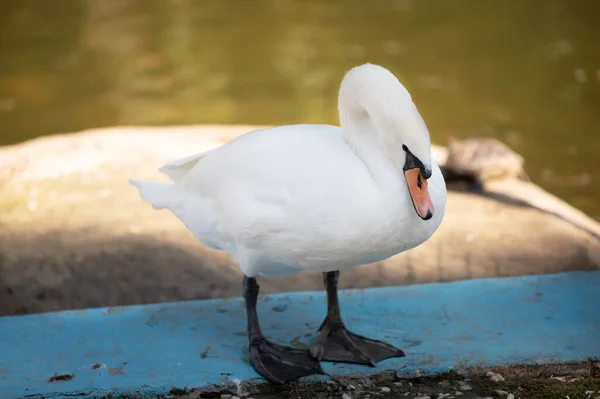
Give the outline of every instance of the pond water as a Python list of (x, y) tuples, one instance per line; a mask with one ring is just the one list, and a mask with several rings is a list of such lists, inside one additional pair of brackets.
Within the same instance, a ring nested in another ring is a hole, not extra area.
[(0, 146), (40, 136), (102, 126), (207, 123), (279, 124), (304, 123), (338, 123), (336, 93), (345, 70), (368, 61), (386, 66), (408, 87), (428, 126), (434, 143), (445, 144), (450, 137), (491, 136), (503, 141), (526, 158), (526, 168), (532, 180), (600, 220), (600, 29), (600, 0), (515, 0), (405, 0), (383, 1), (333, 0), (117, 0), (1, 0), (0, 5)]

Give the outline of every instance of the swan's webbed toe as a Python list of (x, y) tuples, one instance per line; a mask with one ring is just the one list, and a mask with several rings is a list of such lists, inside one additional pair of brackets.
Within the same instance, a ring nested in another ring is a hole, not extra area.
[(391, 345), (384, 342), (367, 338), (356, 334), (346, 329), (343, 324), (334, 326), (325, 326), (329, 329), (324, 340), (319, 340), (310, 348), (310, 352), (316, 359), (326, 361), (351, 363), (362, 364), (373, 366), (378, 362), (389, 358), (406, 356), (403, 351)]
[(265, 339), (250, 344), (251, 364), (257, 372), (268, 380), (275, 383), (284, 383), (305, 376), (313, 374), (324, 374), (319, 361), (312, 357), (308, 350), (298, 349), (280, 345), (274, 343)]

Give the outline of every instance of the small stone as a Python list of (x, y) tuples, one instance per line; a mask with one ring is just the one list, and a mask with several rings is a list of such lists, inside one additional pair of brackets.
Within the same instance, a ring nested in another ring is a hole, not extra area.
[(453, 394), (456, 396), (462, 396), (463, 394), (463, 392), (459, 391), (457, 391)]
[(466, 384), (462, 385), (458, 388), (462, 391), (467, 391), (472, 390), (472, 387)]
[(431, 399), (430, 396), (418, 396), (420, 397), (416, 397), (415, 399)]
[(505, 381), (505, 379), (501, 374), (493, 372), (494, 371), (488, 371), (486, 374), (486, 375), (491, 381), (496, 382), (500, 382)]
[(394, 382), (393, 385), (396, 386), (402, 386), (404, 385), (403, 381), (397, 381), (399, 382)]
[(507, 399), (515, 399), (515, 397), (512, 393), (508, 395)]
[(231, 398), (229, 399), (240, 399), (240, 397), (236, 396), (231, 396)]
[(448, 393), (440, 393), (439, 395), (438, 393), (437, 399), (443, 399), (448, 397), (451, 395)]
[(382, 387), (381, 390), (381, 392), (385, 393), (389, 393), (391, 391), (390, 388), (386, 387)]
[(345, 393), (342, 395), (342, 399), (352, 399), (352, 396), (346, 393)]
[(228, 394), (221, 394), (220, 398), (223, 399), (231, 399), (232, 397), (232, 395)]
[(495, 391), (497, 395), (502, 397), (506, 397), (510, 394), (508, 392), (501, 390), (497, 390)]
[(348, 386), (347, 388), (351, 390), (356, 390), (356, 387), (353, 385), (348, 385)]

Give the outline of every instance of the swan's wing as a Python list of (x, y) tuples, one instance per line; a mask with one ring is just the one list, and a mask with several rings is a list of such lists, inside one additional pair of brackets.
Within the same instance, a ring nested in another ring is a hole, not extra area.
[(191, 155), (181, 159), (175, 160), (165, 165), (158, 169), (161, 172), (167, 175), (174, 182), (180, 179), (188, 173), (203, 157), (211, 151), (211, 150)]

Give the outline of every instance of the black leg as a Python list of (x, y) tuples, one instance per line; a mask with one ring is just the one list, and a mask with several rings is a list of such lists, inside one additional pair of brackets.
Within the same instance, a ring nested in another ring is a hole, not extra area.
[(262, 333), (259, 322), (256, 309), (259, 286), (255, 278), (244, 277), (243, 287), (248, 321), (248, 331), (251, 360), (251, 364), (257, 372), (268, 380), (275, 383), (282, 383), (312, 374), (323, 374), (319, 361), (313, 358), (310, 354), (308, 350), (297, 349), (276, 344), (266, 339)]
[(339, 275), (339, 271), (324, 273), (324, 281), (327, 293), (328, 303), (327, 315), (320, 327), (316, 341), (310, 349), (311, 355), (318, 360), (363, 364), (375, 366), (376, 362), (393, 357), (404, 357), (404, 352), (386, 343), (361, 336), (347, 330), (342, 320), (341, 315), (337, 290)]

